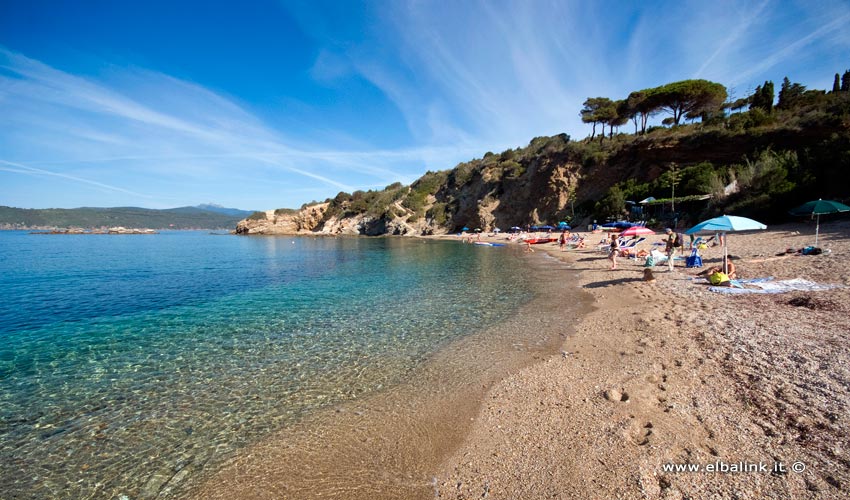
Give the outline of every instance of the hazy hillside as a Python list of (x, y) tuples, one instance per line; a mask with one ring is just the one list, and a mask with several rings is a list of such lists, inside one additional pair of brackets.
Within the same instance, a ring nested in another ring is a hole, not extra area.
[[(426, 234), (456, 231), (463, 227), (506, 228), (517, 225), (571, 221), (575, 224), (628, 216), (632, 206), (626, 201), (638, 201), (651, 196), (659, 200), (645, 207), (642, 217), (660, 223), (693, 221), (725, 212), (755, 217), (771, 223), (790, 218), (786, 212), (797, 204), (820, 197), (847, 201), (850, 195), (846, 174), (850, 169), (850, 72), (846, 72), (841, 84), (832, 91), (810, 90), (785, 78), (776, 101), (772, 81), (758, 87), (752, 95), (727, 103), (725, 88), (709, 81), (691, 80), (633, 92), (625, 99), (589, 98), (579, 114), (593, 128), (589, 137), (577, 142), (565, 134), (533, 138), (527, 146), (495, 154), (491, 152), (449, 170), (428, 172), (408, 187), (396, 182), (383, 190), (340, 193), (333, 198), (295, 210), (257, 212), (241, 223), (237, 231), (247, 233), (292, 232), (319, 232), (329, 234)], [(647, 127), (647, 118), (670, 112), (662, 127)], [(635, 129), (633, 134), (615, 132), (624, 126)], [(669, 203), (675, 192), (676, 204)]]
[(243, 218), (248, 216), (254, 211), (250, 210), (244, 210), (233, 208), (227, 208), (220, 205), (214, 204), (208, 203), (210, 204), (201, 204), (191, 208), (196, 208), (202, 210), (219, 213), (227, 215), (232, 216)]
[(121, 226), (129, 228), (176, 229), (216, 229), (233, 228), (244, 215), (229, 215), (192, 207), (187, 207), (159, 210), (130, 207), (102, 208), (85, 207), (72, 209), (24, 209), (0, 206), (0, 228), (12, 229), (17, 228), (93, 228)]

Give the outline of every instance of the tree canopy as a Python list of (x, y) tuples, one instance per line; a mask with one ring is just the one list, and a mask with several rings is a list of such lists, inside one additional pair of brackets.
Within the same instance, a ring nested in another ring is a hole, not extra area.
[(633, 92), (625, 99), (616, 101), (603, 97), (588, 98), (581, 112), (582, 120), (586, 123), (592, 123), (594, 128), (591, 139), (595, 136), (595, 125), (600, 122), (604, 128), (606, 124), (612, 129), (633, 120), (636, 132), (639, 124), (641, 131), (645, 132), (648, 119), (652, 116), (665, 111), (672, 114), (668, 123), (674, 126), (678, 125), (683, 117), (693, 118), (721, 111), (728, 95), (723, 85), (705, 80), (685, 80), (656, 87)]
[(707, 111), (719, 110), (727, 98), (727, 91), (723, 85), (705, 80), (685, 80), (657, 87), (649, 92), (648, 98), (655, 108), (672, 114), (674, 125), (678, 125), (685, 114), (699, 115)]

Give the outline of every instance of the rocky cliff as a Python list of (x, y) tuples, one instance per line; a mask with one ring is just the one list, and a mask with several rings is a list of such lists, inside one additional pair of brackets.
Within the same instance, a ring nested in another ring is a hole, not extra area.
[(426, 226), (422, 224), (409, 224), (403, 216), (388, 219), (383, 217), (373, 217), (366, 214), (347, 216), (335, 216), (325, 217), (329, 203), (325, 202), (317, 205), (309, 205), (298, 211), (279, 212), (274, 210), (259, 212), (253, 216), (238, 223), (235, 234), (254, 235), (324, 235), (328, 236), (349, 235), (365, 235), (369, 236), (388, 235), (407, 235), (422, 234)]
[(308, 206), (297, 212), (289, 210), (284, 211), (276, 210), (268, 210), (264, 212), (257, 212), (248, 218), (238, 222), (235, 233), (248, 235), (255, 234), (280, 235), (311, 234), (322, 219), (329, 203)]

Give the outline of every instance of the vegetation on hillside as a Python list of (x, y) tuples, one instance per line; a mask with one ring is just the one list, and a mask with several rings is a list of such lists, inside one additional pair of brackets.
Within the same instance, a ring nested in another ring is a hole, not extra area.
[[(632, 92), (621, 100), (604, 97), (588, 97), (579, 113), (583, 121), (592, 126), (589, 137), (575, 142), (566, 134), (533, 138), (527, 146), (498, 153), (486, 152), (483, 157), (458, 164), (452, 170), (429, 171), (408, 187), (396, 183), (381, 190), (339, 194), (331, 199), (323, 220), (361, 215), (384, 220), (404, 216), (408, 223), (424, 222), (450, 230), (479, 224), (478, 207), (511, 204), (498, 214), (502, 223), (523, 224), (532, 218), (551, 223), (566, 219), (615, 218), (626, 216), (626, 202), (648, 198), (669, 199), (676, 212), (656, 210), (656, 215), (683, 220), (711, 216), (723, 212), (754, 216), (771, 223), (786, 217), (788, 207), (818, 197), (846, 200), (850, 193), (842, 174), (850, 170), (850, 70), (840, 76), (836, 74), (832, 91), (812, 90), (785, 77), (776, 96), (773, 81), (766, 81), (750, 95), (731, 101), (723, 85), (705, 80), (687, 80)], [(574, 175), (570, 181), (553, 177), (553, 167), (563, 167)], [(630, 121), (634, 123), (634, 134), (614, 132)], [(649, 120), (666, 114), (661, 126), (648, 126)], [(537, 195), (550, 199), (529, 199)], [(567, 211), (565, 197), (571, 200)]]
[(92, 208), (88, 207), (71, 209), (25, 209), (0, 206), (0, 227), (11, 228), (106, 228), (111, 227), (169, 229), (221, 229), (234, 227), (243, 215), (229, 215), (191, 207), (159, 210), (130, 207), (106, 208)]

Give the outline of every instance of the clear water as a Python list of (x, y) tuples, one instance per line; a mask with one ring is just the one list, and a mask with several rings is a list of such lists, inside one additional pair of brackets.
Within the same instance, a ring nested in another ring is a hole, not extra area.
[(530, 279), (511, 249), (405, 239), (351, 239), (221, 236), (198, 232), (170, 232), (157, 235), (40, 235), (0, 231), (0, 482), (2, 498), (149, 498), (166, 495), (184, 476), (214, 469), (222, 456), (317, 409), (362, 396), (404, 381), (412, 369), (447, 342), (505, 318), (532, 297)]

